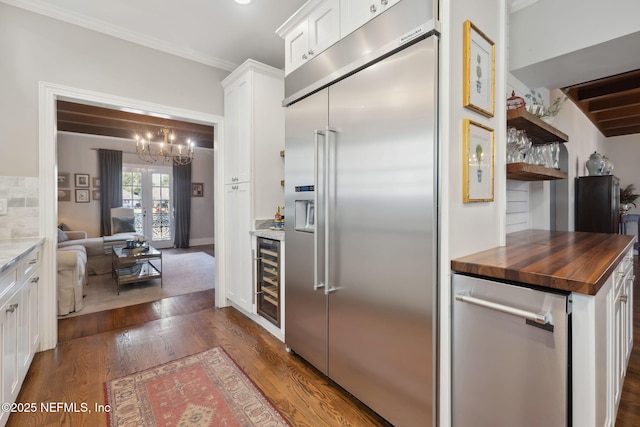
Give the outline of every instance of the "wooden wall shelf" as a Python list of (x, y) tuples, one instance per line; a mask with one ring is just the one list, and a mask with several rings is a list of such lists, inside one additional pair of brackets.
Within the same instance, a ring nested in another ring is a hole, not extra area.
[(567, 142), (569, 139), (568, 135), (548, 124), (536, 116), (523, 109), (507, 110), (507, 127), (514, 127), (520, 130), (526, 130), (527, 136), (531, 138), (533, 144), (543, 144), (553, 142)]
[(506, 165), (507, 167), (507, 179), (523, 181), (535, 181), (552, 180), (567, 179), (567, 173), (556, 169), (548, 168), (542, 166), (525, 163), (511, 163)]

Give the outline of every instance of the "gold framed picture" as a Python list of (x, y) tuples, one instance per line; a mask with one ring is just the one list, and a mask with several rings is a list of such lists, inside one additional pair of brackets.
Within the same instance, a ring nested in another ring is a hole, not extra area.
[(463, 90), (463, 106), (489, 117), (494, 117), (495, 71), (495, 46), (494, 42), (475, 26), (471, 21), (467, 20), (464, 24)]
[(494, 201), (494, 130), (486, 126), (468, 119), (465, 119), (463, 123), (463, 202), (489, 202)]

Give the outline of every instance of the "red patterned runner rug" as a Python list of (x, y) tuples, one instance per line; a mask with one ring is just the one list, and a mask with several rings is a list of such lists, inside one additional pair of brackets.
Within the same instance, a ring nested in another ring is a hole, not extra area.
[(291, 426), (265, 397), (262, 393), (220, 346), (209, 350), (115, 380), (104, 383), (107, 402), (111, 407), (109, 418), (109, 426), (268, 426)]

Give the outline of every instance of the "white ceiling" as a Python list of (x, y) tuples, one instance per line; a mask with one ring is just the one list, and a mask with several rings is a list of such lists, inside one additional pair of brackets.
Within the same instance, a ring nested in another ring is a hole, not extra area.
[(230, 71), (249, 58), (279, 68), (284, 68), (284, 42), (274, 31), (304, 4), (306, 0), (253, 0), (249, 5), (241, 5), (232, 0), (0, 0), (9, 4), (169, 53)]

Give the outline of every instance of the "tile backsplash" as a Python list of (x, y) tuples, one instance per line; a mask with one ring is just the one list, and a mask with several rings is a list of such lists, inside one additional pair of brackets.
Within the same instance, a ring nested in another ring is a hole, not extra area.
[(36, 177), (22, 177), (0, 176), (0, 199), (6, 199), (8, 211), (8, 215), (0, 215), (0, 239), (6, 239), (32, 237), (36, 237), (40, 235), (39, 230), (39, 179)]

